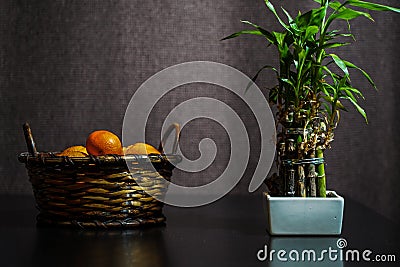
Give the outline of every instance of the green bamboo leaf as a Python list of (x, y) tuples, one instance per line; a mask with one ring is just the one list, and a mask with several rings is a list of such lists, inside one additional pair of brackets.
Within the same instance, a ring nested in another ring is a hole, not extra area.
[(348, 98), (344, 98), (350, 101), (355, 107), (359, 113), (363, 116), (367, 124), (368, 124), (368, 121), (366, 113), (364, 109), (355, 101), (349, 97)]
[[(340, 77), (336, 74), (329, 70), (330, 69), (326, 66), (322, 66), (322, 69), (329, 74), (329, 75), (332, 79), (333, 84), (338, 84), (338, 82), (340, 79)], [(322, 82), (322, 85), (330, 89), (329, 93), (332, 95), (336, 95), (337, 94), (337, 90), (336, 87), (332, 86), (333, 85), (326, 83), (328, 82)]]
[(328, 32), (327, 31), (326, 36), (335, 37), (341, 36), (346, 37), (350, 37), (353, 35), (350, 33), (340, 33), (340, 31), (338, 30), (333, 30)]
[(325, 95), (321, 97), (324, 99), (325, 99), (325, 101), (332, 104), (334, 100), (333, 98), (334, 97), (329, 95)]
[(352, 41), (356, 41), (355, 36), (353, 34), (349, 33), (348, 34), (342, 33), (344, 34), (340, 34), (337, 36), (344, 37), (350, 37), (354, 40)]
[(327, 32), (325, 35), (327, 41), (334, 39), (338, 37), (351, 37), (355, 42), (355, 38), (353, 34), (349, 33), (338, 33), (338, 31), (330, 31), (331, 32)]
[(333, 1), (329, 3), (329, 5), (332, 9), (336, 10), (340, 10), (338, 9), (344, 8), (344, 4), (343, 6), (339, 1)]
[(376, 11), (392, 11), (398, 13), (400, 13), (400, 9), (398, 8), (388, 6), (374, 3), (364, 1), (354, 0), (350, 0), (346, 1), (349, 5), (363, 8)]
[(273, 37), (274, 36), (278, 50), (279, 51), (281, 60), (285, 61), (289, 61), (292, 59), (292, 55), (290, 52), (289, 46), (291, 45), (292, 41), (290, 38), (286, 38), (288, 37), (287, 32), (282, 33), (278, 32), (272, 32)]
[(221, 41), (234, 38), (239, 36), (243, 34), (247, 34), (263, 36), (263, 35), (260, 31), (256, 30), (242, 30), (244, 31), (240, 31), (232, 34), (228, 36), (221, 39), (220, 41)]
[(319, 7), (321, 8), (313, 9), (297, 17), (296, 18), (296, 23), (299, 28), (300, 29), (304, 30), (305, 29), (309, 26), (321, 26), (323, 20), (325, 15), (326, 15), (326, 7)]
[(331, 54), (328, 56), (331, 56), (337, 66), (348, 76), (349, 76), (349, 72), (345, 62), (341, 59), (335, 54)]
[(338, 82), (337, 85), (338, 91), (342, 90), (340, 89), (346, 86), (348, 86), (351, 84), (347, 81), (349, 81), (349, 76), (343, 76), (345, 77), (341, 77)]
[(307, 62), (307, 58), (309, 54), (310, 49), (307, 46), (304, 51), (304, 49), (301, 49), (298, 53), (298, 57), (299, 61), (298, 63), (297, 70), (298, 76), (297, 74), (297, 79), (300, 80), (303, 75), (303, 74), (307, 69), (308, 65), (305, 65), (305, 62)]
[(286, 32), (282, 33), (278, 32), (272, 32), (272, 35), (275, 37), (276, 41), (279, 45), (279, 46), (283, 46), (284, 41), (286, 36)]
[(319, 48), (321, 49), (326, 49), (339, 47), (344, 46), (351, 44), (352, 43), (326, 43)]
[(336, 35), (341, 31), (337, 30), (333, 30), (326, 32), (326, 34), (327, 36), (332, 35), (332, 36)]
[(346, 97), (350, 97), (353, 101), (357, 101), (353, 94), (348, 90), (346, 90), (342, 88), (341, 87), (341, 91), (345, 93), (343, 96), (338, 97), (340, 98), (344, 99), (342, 98), (347, 99), (343, 97), (345, 96)]
[(295, 21), (293, 19), (287, 10), (285, 10), (282, 6), (281, 8), (283, 12), (284, 12), (288, 19), (289, 24), (291, 24)]
[[(258, 77), (262, 70), (263, 71), (265, 69), (270, 69), (274, 71), (277, 75), (278, 77), (279, 75), (279, 74), (278, 70), (274, 67), (269, 65), (266, 65), (264, 66), (258, 70), (256, 74), (255, 75), (251, 80), (255, 83)], [(250, 81), (245, 90), (246, 93), (247, 91), (253, 84), (252, 82), (251, 82)]]
[(281, 8), (282, 10), (286, 16), (288, 20), (290, 29), (292, 29), (288, 32), (294, 33), (292, 34), (297, 35), (301, 33), (301, 32), (297, 25), (296, 24), (295, 20), (293, 19), (287, 10), (285, 10), (282, 6)]
[(279, 92), (279, 88), (280, 87), (276, 86), (272, 88), (271, 87), (269, 94), (269, 102), (272, 103), (276, 103), (278, 98)]
[[(339, 100), (336, 100), (336, 104), (335, 105), (336, 109), (341, 109), (339, 110), (347, 111), (347, 110)], [(334, 97), (330, 96), (322, 96), (322, 98), (326, 100), (329, 103), (333, 104), (335, 101)]]
[(279, 80), (285, 83), (290, 85), (291, 87), (295, 88), (294, 84), (293, 83), (293, 82), (286, 78), (278, 78)]
[(258, 70), (256, 74), (253, 76), (252, 80), (254, 83), (257, 79), (260, 73), (265, 69), (270, 69), (274, 71), (277, 75), (278, 77), (279, 73), (278, 71), (275, 67), (268, 65), (266, 65), (264, 66)]
[(305, 40), (309, 40), (309, 38), (317, 33), (318, 33), (319, 29), (318, 26), (311, 26), (307, 27), (305, 36)]
[(286, 30), (290, 31), (290, 29), (282, 20), (277, 13), (274, 7), (270, 1), (266, 0), (264, 0), (265, 3), (267, 7), (275, 16), (279, 22)]
[(337, 75), (330, 70), (327, 66), (321, 66), (324, 71), (331, 76), (334, 81), (337, 77), (336, 77)]
[(354, 19), (358, 17), (363, 16), (373, 21), (374, 21), (370, 14), (366, 12), (358, 11), (349, 8), (345, 8), (342, 4), (342, 6), (338, 8), (338, 10), (332, 13), (328, 18), (324, 26), (324, 30), (322, 31), (326, 31), (334, 20), (339, 19), (348, 21)]
[[(347, 5), (364, 8), (365, 9), (376, 11), (390, 11), (398, 13), (400, 13), (400, 8), (393, 7), (375, 3), (365, 1), (355, 0), (348, 0), (342, 4), (338, 1), (332, 1), (328, 4), (332, 9), (337, 10)], [(316, 2), (321, 4), (321, 0), (313, 0)]]
[(362, 69), (350, 62), (343, 60), (343, 61), (346, 65), (346, 66), (350, 68), (354, 68), (360, 71), (363, 75), (376, 90), (377, 90), (377, 88), (374, 82), (368, 73)]
[(258, 70), (256, 74), (251, 80), (254, 82), (251, 82), (250, 81), (246, 87), (245, 92), (247, 92), (251, 86), (255, 83), (257, 79), (259, 74), (265, 69), (271, 69), (275, 72), (278, 77), (279, 75), (279, 73), (277, 69), (272, 66), (268, 65), (265, 65), (265, 66)]
[(363, 95), (360, 90), (357, 89), (353, 87), (343, 87), (344, 90), (349, 91), (357, 95), (357, 96), (362, 98), (365, 99)]
[(255, 28), (267, 38), (267, 40), (273, 44), (276, 44), (277, 42), (277, 41), (274, 35), (268, 31), (257, 25), (249, 21), (245, 20), (241, 20), (242, 23), (250, 25)]
[(347, 112), (348, 111), (344, 106), (338, 99), (336, 103), (336, 108)]
[(322, 96), (323, 99), (327, 102), (331, 104), (333, 103), (334, 99), (332, 96), (328, 95), (326, 96)]
[(289, 48), (286, 43), (282, 46), (280, 46), (278, 47), (281, 59), (281, 61), (285, 62), (286, 65), (290, 65), (291, 60), (292, 62), (293, 56), (291, 53)]
[(323, 102), (322, 104), (324, 107), (326, 112), (329, 116), (330, 117), (332, 113), (331, 109), (327, 103)]
[(370, 14), (366, 12), (358, 11), (349, 8), (345, 8), (343, 9), (339, 9), (339, 11), (340, 12), (334, 13), (329, 17), (328, 22), (330, 22), (336, 19), (349, 20), (351, 20), (361, 16), (363, 16), (373, 21), (374, 21)]
[(320, 91), (326, 95), (329, 95), (330, 94), (327, 88), (325, 88), (327, 87), (322, 84), (320, 87)]
[(296, 69), (298, 69), (299, 64), (298, 60), (293, 60), (293, 63)]
[[(344, 7), (339, 1), (327, 1), (330, 8), (335, 9), (333, 10), (338, 10)], [(316, 2), (321, 4), (322, 5), (321, 1), (319, 0), (313, 0)]]

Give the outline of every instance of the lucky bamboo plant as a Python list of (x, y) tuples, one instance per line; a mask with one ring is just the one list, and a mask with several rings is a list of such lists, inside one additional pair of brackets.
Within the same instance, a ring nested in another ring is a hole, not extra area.
[[(351, 84), (350, 69), (354, 69), (360, 72), (376, 90), (376, 85), (368, 74), (361, 68), (335, 54), (335, 49), (352, 44), (346, 41), (354, 38), (350, 31), (350, 21), (359, 17), (364, 17), (373, 20), (368, 11), (391, 11), (399, 13), (400, 9), (370, 2), (355, 0), (348, 0), (343, 2), (328, 0), (313, 0), (320, 5), (304, 13), (299, 13), (294, 18), (283, 7), (280, 16), (271, 1), (265, 0), (266, 7), (276, 18), (282, 27), (282, 31), (269, 31), (249, 21), (241, 22), (250, 26), (251, 30), (242, 30), (226, 37), (221, 40), (233, 38), (244, 34), (257, 35), (263, 37), (271, 45), (275, 46), (279, 53), (279, 68), (268, 65), (261, 68), (254, 77), (254, 82), (262, 70), (269, 69), (276, 73), (277, 85), (269, 90), (269, 102), (277, 108), (276, 118), (278, 137), (277, 149), (278, 153), (277, 158), (278, 173), (273, 175), (266, 180), (271, 195), (281, 196), (326, 197), (326, 187), (323, 152), (329, 147), (334, 138), (334, 131), (339, 122), (341, 111), (346, 111), (345, 101), (349, 102), (364, 118), (367, 123), (367, 114), (359, 104), (358, 99), (363, 98), (362, 91)], [(347, 23), (346, 32), (331, 27), (334, 21), (343, 21)]]

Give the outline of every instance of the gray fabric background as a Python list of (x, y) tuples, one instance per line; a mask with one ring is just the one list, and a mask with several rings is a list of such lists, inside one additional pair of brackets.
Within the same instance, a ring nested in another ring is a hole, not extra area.
[[(0, 112), (0, 194), (31, 194), (31, 188), (23, 165), (16, 160), (17, 154), (26, 150), (21, 126), (24, 121), (30, 121), (40, 151), (56, 151), (75, 144), (84, 144), (87, 135), (95, 129), (108, 129), (120, 135), (124, 112), (131, 97), (140, 84), (155, 73), (171, 65), (187, 61), (208, 60), (228, 64), (251, 76), (264, 64), (277, 64), (275, 49), (266, 47), (264, 40), (250, 36), (222, 42), (218, 39), (245, 27), (238, 20), (247, 19), (269, 28), (279, 29), (275, 19), (267, 12), (262, 0), (184, 1), (140, 1), (118, 0), (99, 1), (63, 0), (1, 0), (0, 5)], [(341, 50), (339, 54), (367, 70), (375, 80), (380, 90), (375, 93), (360, 75), (355, 74), (353, 84), (365, 90), (366, 101), (362, 102), (368, 114), (370, 122), (367, 126), (354, 110), (344, 114), (331, 150), (326, 153), (327, 165), (328, 187), (359, 201), (391, 219), (400, 222), (400, 202), (397, 191), (400, 187), (399, 160), (399, 95), (396, 91), (400, 65), (397, 44), (399, 40), (399, 18), (394, 14), (375, 14), (376, 23), (372, 23), (362, 18), (352, 24), (357, 41), (354, 45)], [(244, 178), (232, 193), (246, 195), (250, 176), (254, 170), (259, 150), (259, 135), (254, 118), (248, 108), (235, 96), (224, 89), (208, 85), (196, 84), (177, 88), (158, 103), (148, 126), (148, 142), (157, 145), (159, 141), (159, 132), (163, 119), (174, 106), (189, 98), (200, 96), (214, 97), (225, 102), (237, 111), (245, 122), (251, 136), (252, 151), (251, 162)], [(189, 174), (175, 170), (173, 178), (178, 184), (195, 185), (204, 184), (216, 178), (223, 170), (229, 158), (229, 138), (220, 125), (205, 119), (194, 120), (183, 129), (181, 145), (184, 154), (193, 159), (199, 157), (198, 144), (201, 139), (207, 137), (214, 139), (218, 147), (218, 158), (211, 167), (199, 173)], [(292, 13), (314, 5), (313, 1), (292, 1), (282, 1)], [(266, 72), (258, 83), (263, 88), (274, 84), (273, 75)], [(399, 5), (397, 0), (382, 0), (378, 2), (394, 5)]]

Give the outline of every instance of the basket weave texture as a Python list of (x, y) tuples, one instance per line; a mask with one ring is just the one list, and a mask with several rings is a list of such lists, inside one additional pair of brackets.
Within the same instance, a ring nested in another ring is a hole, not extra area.
[(162, 212), (163, 203), (155, 199), (151, 195), (162, 198), (167, 190), (165, 180), (169, 181), (174, 167), (171, 162), (179, 162), (178, 156), (155, 155), (131, 155), (121, 156), (117, 155), (97, 156), (92, 156), (73, 158), (62, 156), (57, 156), (53, 153), (39, 153), (33, 156), (29, 153), (22, 153), (19, 157), (20, 162), (25, 163), (33, 190), (37, 205), (40, 212), (37, 218), (38, 225), (49, 225), (76, 226), (83, 228), (96, 228), (125, 227), (130, 228), (144, 225), (164, 223), (165, 218)]

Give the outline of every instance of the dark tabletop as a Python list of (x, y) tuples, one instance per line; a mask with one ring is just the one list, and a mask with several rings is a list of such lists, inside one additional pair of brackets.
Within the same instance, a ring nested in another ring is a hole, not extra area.
[[(0, 266), (131, 266), (280, 266), (400, 266), (400, 243), (398, 225), (392, 222), (368, 208), (345, 196), (345, 210), (343, 230), (341, 237), (270, 237), (266, 231), (266, 219), (263, 207), (263, 200), (260, 193), (246, 196), (229, 195), (214, 203), (198, 208), (179, 208), (167, 206), (163, 210), (167, 218), (167, 225), (134, 230), (82, 231), (84, 230), (35, 227), (36, 212), (33, 196), (0, 196)], [(257, 252), (267, 246), (267, 251), (284, 249), (288, 252), (293, 249), (301, 250), (313, 248), (317, 250), (331, 247), (335, 249), (338, 238), (345, 238), (347, 245), (345, 249), (356, 249), (362, 252), (367, 249), (372, 250), (371, 258), (375, 255), (395, 255), (398, 264), (358, 261), (332, 261), (328, 259), (322, 262), (282, 262), (276, 259), (261, 261), (257, 260)]]

